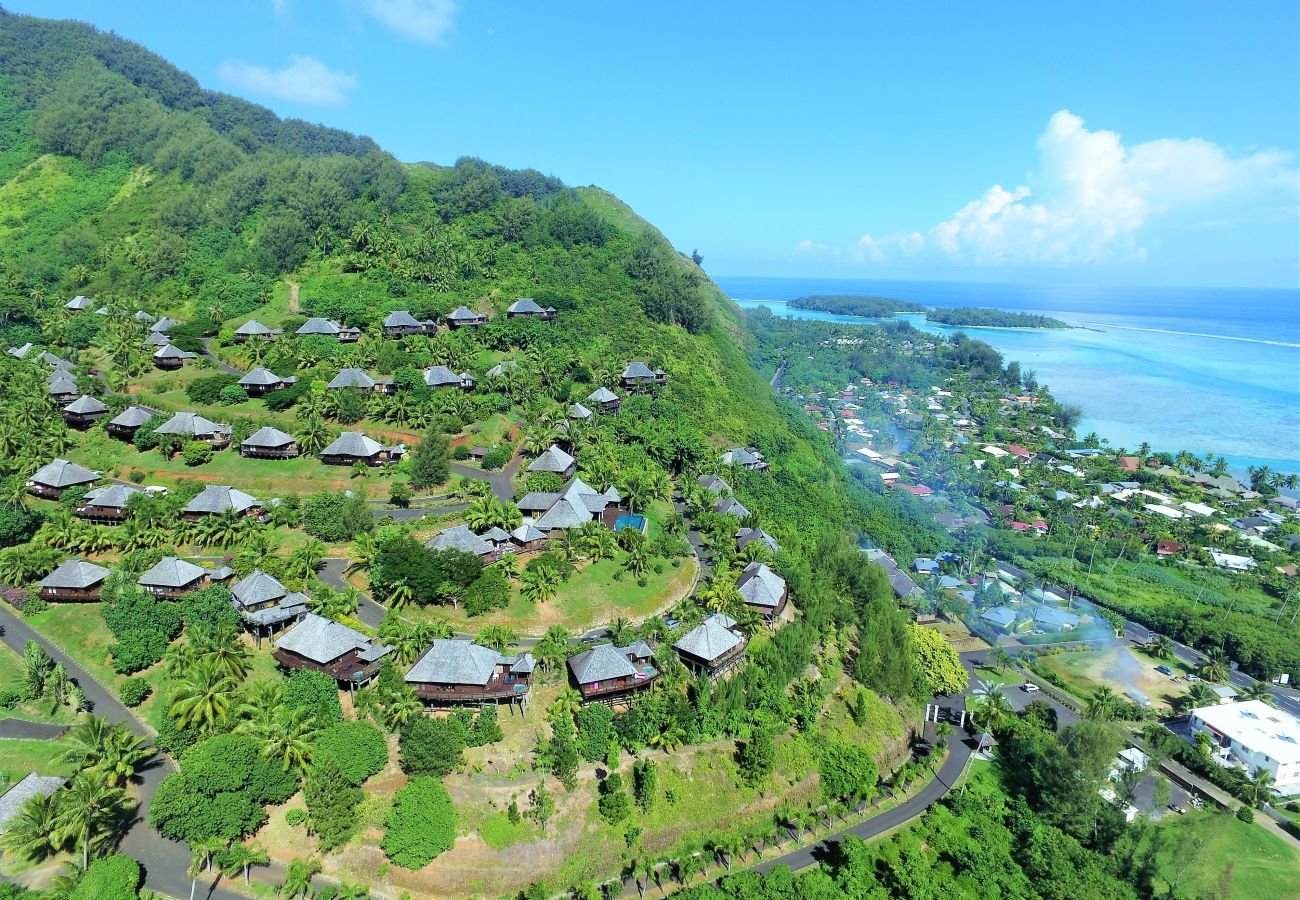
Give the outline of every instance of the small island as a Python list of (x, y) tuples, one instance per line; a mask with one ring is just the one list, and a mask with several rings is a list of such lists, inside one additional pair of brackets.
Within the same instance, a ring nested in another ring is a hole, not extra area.
[(816, 310), (835, 314), (877, 318), (887, 318), (899, 313), (921, 313), (927, 311), (924, 306), (912, 302), (880, 297), (832, 295), (812, 295), (798, 298), (788, 301), (787, 305), (792, 308)]
[(976, 307), (959, 307), (957, 308), (936, 308), (926, 311), (926, 320), (935, 323), (959, 327), (1039, 328), (1056, 329), (1066, 329), (1071, 327), (1068, 323), (1041, 315)]

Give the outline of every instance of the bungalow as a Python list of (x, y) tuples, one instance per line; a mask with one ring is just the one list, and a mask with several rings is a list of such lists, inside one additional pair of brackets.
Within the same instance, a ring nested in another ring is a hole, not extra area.
[(236, 328), (233, 333), (233, 338), (236, 343), (246, 343), (253, 339), (270, 342), (283, 333), (283, 329), (272, 329), (255, 320), (249, 320)]
[(239, 581), (231, 589), (232, 603), (246, 626), (253, 630), (259, 642), (264, 632), (268, 635), (284, 624), (296, 621), (308, 613), (308, 597), (300, 592), (291, 592), (276, 578), (256, 568), (250, 575)]
[(253, 496), (227, 485), (206, 485), (203, 490), (184, 506), (181, 512), (182, 518), (189, 521), (195, 521), (210, 515), (218, 515), (231, 511), (243, 516), (258, 517), (262, 512), (262, 503)]
[(621, 398), (608, 388), (601, 386), (585, 398), (587, 402), (596, 406), (602, 414), (618, 414), (621, 404)]
[(93, 304), (92, 299), (79, 295), (65, 303), (64, 308), (69, 311), (76, 312), (80, 312), (90, 308)]
[(723, 515), (729, 515), (742, 520), (749, 516), (750, 512), (741, 502), (730, 496), (721, 496), (715, 503), (713, 507), (714, 512)]
[(107, 434), (120, 439), (130, 441), (141, 426), (148, 422), (155, 414), (151, 409), (137, 405), (133, 405), (128, 407), (115, 417), (109, 420), (106, 427)]
[(327, 385), (327, 389), (335, 390), (348, 389), (356, 389), (364, 392), (385, 393), (392, 393), (394, 383), (390, 380), (377, 380), (360, 368), (342, 368), (337, 374)]
[(507, 311), (507, 318), (532, 317), (540, 318), (545, 321), (554, 321), (557, 311), (552, 307), (542, 307), (531, 298), (521, 298), (510, 305)]
[(1230, 686), (1226, 685), (1208, 683), (1209, 690), (1218, 698), (1217, 702), (1221, 705), (1234, 702), (1238, 696), (1238, 692)]
[(700, 486), (713, 493), (719, 495), (729, 495), (733, 493), (731, 486), (722, 478), (716, 474), (712, 475), (699, 476), (697, 481)]
[(425, 371), (423, 377), (427, 386), (434, 388), (454, 387), (469, 390), (474, 388), (476, 383), (474, 378), (467, 373), (457, 374), (444, 365), (436, 365)]
[(630, 704), (636, 695), (650, 687), (660, 674), (653, 662), (653, 650), (643, 641), (637, 641), (626, 647), (616, 647), (611, 644), (598, 645), (569, 658), (567, 664), (573, 680), (581, 695), (583, 703)]
[(707, 617), (697, 626), (678, 639), (672, 646), (690, 672), (707, 674), (710, 679), (717, 679), (744, 660), (747, 639), (731, 617), (719, 612)]
[(497, 651), (467, 640), (436, 639), (404, 677), (420, 700), (430, 705), (476, 705), (518, 702), (526, 707), (529, 697), (530, 679), (536, 663), (530, 653), (507, 657)]
[(181, 349), (172, 344), (168, 343), (157, 350), (153, 355), (154, 364), (158, 368), (164, 370), (176, 370), (181, 368), (187, 360), (196, 359), (196, 354)]
[(1116, 463), (1121, 471), (1131, 473), (1139, 471), (1141, 465), (1139, 457), (1121, 455), (1116, 458)]
[(494, 562), (499, 556), (497, 547), (475, 533), (466, 525), (458, 525), (446, 529), (427, 542), (424, 547), (432, 551), (455, 550), (477, 556), (486, 563)]
[(761, 528), (743, 528), (735, 533), (737, 552), (742, 552), (747, 545), (754, 541), (760, 541), (773, 553), (779, 552), (780, 547), (775, 539)]
[(789, 596), (787, 583), (783, 578), (762, 562), (751, 562), (742, 572), (737, 581), (737, 589), (744, 603), (763, 615), (765, 620), (771, 622), (780, 616), (784, 610)]
[(914, 570), (919, 573), (930, 575), (935, 575), (939, 573), (940, 569), (939, 563), (935, 560), (930, 558), (919, 557), (914, 559)]
[(549, 448), (530, 463), (527, 468), (527, 473), (544, 473), (555, 474), (566, 480), (576, 475), (576, 461), (574, 457), (557, 446), (552, 444)]
[(766, 471), (770, 466), (763, 454), (754, 447), (744, 448), (737, 447), (727, 450), (722, 457), (722, 464), (726, 466), (734, 465), (752, 471)]
[(61, 414), (69, 426), (82, 430), (86, 429), (107, 414), (108, 408), (103, 402), (96, 398), (84, 394), (62, 409)]
[(490, 544), (500, 553), (508, 553), (513, 552), (514, 548), (511, 539), (511, 534), (500, 527), (495, 526), (482, 533), (479, 537)]
[(620, 374), (620, 384), (625, 388), (638, 391), (651, 390), (668, 382), (668, 376), (664, 371), (657, 369), (653, 370), (643, 362), (637, 361), (631, 361)]
[(896, 484), (895, 486), (900, 490), (915, 496), (923, 498), (933, 496), (934, 490), (925, 485), (906, 485)]
[(1053, 606), (1039, 605), (1033, 612), (1032, 617), (1035, 628), (1047, 632), (1058, 632), (1072, 630), (1077, 627), (1080, 621), (1080, 617), (1073, 613)]
[(240, 455), (251, 458), (276, 459), (289, 459), (297, 457), (300, 452), (296, 439), (292, 435), (270, 426), (264, 426), (244, 440), (240, 447)]
[(41, 598), (47, 600), (83, 602), (92, 602), (100, 599), (102, 584), (110, 573), (108, 569), (79, 558), (68, 558), (38, 583)]
[(303, 669), (325, 673), (337, 682), (346, 683), (350, 688), (365, 685), (377, 675), (384, 657), (391, 653), (392, 648), (378, 643), (355, 629), (312, 613), (307, 613), (299, 622), (275, 640), (273, 656), (280, 666), (294, 670)]
[(997, 605), (983, 612), (979, 617), (980, 621), (1004, 633), (1011, 633), (1014, 629), (1017, 617), (1016, 611), (1004, 605)]
[(485, 325), (488, 321), (488, 316), (471, 310), (467, 307), (462, 305), (454, 310), (446, 316), (448, 327), (454, 330), (463, 327), (473, 327)]
[(1184, 544), (1178, 541), (1163, 538), (1157, 540), (1155, 551), (1157, 556), (1164, 557), (1177, 556), (1184, 548)]
[(525, 523), (516, 528), (510, 534), (511, 540), (517, 550), (523, 552), (529, 552), (539, 550), (545, 546), (546, 534), (532, 525)]
[(369, 466), (376, 466), (394, 463), (400, 460), (405, 454), (405, 446), (401, 444), (387, 448), (360, 432), (344, 432), (322, 451), (319, 457), (323, 463), (329, 465), (352, 465), (359, 461)]
[(1027, 460), (1032, 458), (1033, 454), (1030, 450), (1018, 445), (1008, 445), (1007, 450), (1009, 453), (1021, 459)]
[(152, 323), (151, 330), (151, 334), (164, 335), (181, 323), (166, 316), (164, 316)]
[(991, 445), (986, 445), (980, 449), (984, 453), (995, 458), (1005, 457), (1011, 455), (1006, 451)]
[(502, 378), (506, 376), (508, 372), (515, 370), (518, 366), (517, 360), (513, 359), (505, 359), (485, 371), (488, 378)]
[(47, 377), (47, 386), (50, 397), (56, 404), (63, 406), (75, 400), (82, 392), (75, 379), (67, 369), (58, 368)]
[(612, 486), (602, 493), (585, 484), (580, 478), (575, 477), (560, 493), (530, 492), (516, 502), (524, 516), (535, 517), (532, 523), (538, 531), (554, 536), (559, 532), (572, 528), (579, 527), (587, 522), (597, 520), (612, 528), (617, 518), (621, 498), (616, 489)]
[(1237, 571), (1248, 571), (1256, 567), (1256, 562), (1252, 557), (1225, 553), (1208, 547), (1207, 551), (1216, 567)]
[(36, 496), (49, 499), (57, 499), (66, 489), (93, 484), (101, 478), (100, 473), (89, 470), (79, 465), (60, 458), (57, 458), (36, 471), (26, 485), (30, 493)]
[(437, 330), (437, 323), (431, 320), (419, 321), (408, 311), (404, 310), (390, 312), (382, 321), (383, 335), (388, 338), (395, 339), (410, 335), (435, 335)]
[(897, 598), (901, 600), (920, 593), (920, 589), (906, 572), (901, 569), (893, 558), (882, 550), (873, 548), (865, 551), (869, 559), (879, 565), (884, 571)]
[(567, 413), (568, 418), (575, 421), (587, 421), (594, 415), (592, 411), (580, 403), (575, 402), (569, 406)]
[(238, 383), (245, 391), (249, 397), (256, 397), (263, 396), (269, 393), (291, 387), (297, 383), (297, 376), (283, 378), (266, 368), (262, 367), (257, 367), (240, 378)]
[(67, 784), (68, 779), (62, 776), (41, 776), (33, 772), (28, 774), (0, 797), (0, 835), (8, 832), (10, 822), (22, 812), (28, 801), (36, 797), (50, 798)]
[(318, 335), (338, 338), (344, 329), (336, 322), (327, 318), (314, 317), (309, 319), (296, 329), (295, 334), (301, 336)]
[(229, 577), (227, 569), (210, 570), (173, 556), (167, 556), (140, 576), (137, 583), (152, 595), (166, 597), (179, 597), (198, 589), (208, 587), (214, 579), (219, 580)]
[(156, 435), (206, 441), (216, 449), (223, 448), (229, 444), (232, 426), (213, 422), (200, 414), (191, 412), (180, 412), (154, 430)]
[(96, 524), (109, 525), (122, 524), (128, 517), (127, 507), (131, 497), (144, 493), (140, 489), (115, 483), (106, 487), (91, 489), (85, 494), (85, 502), (75, 511), (78, 517)]
[(163, 347), (170, 344), (170, 340), (164, 332), (151, 331), (144, 342), (147, 346), (156, 347)]

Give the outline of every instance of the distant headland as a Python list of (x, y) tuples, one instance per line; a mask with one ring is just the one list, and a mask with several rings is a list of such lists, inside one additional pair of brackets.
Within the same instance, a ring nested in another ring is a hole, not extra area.
[(957, 327), (1039, 328), (1064, 329), (1072, 327), (1068, 323), (1042, 315), (980, 307), (927, 307), (917, 303), (889, 298), (840, 295), (811, 295), (788, 300), (787, 307), (815, 310), (840, 315), (880, 318), (888, 318), (898, 314), (924, 314), (927, 321)]

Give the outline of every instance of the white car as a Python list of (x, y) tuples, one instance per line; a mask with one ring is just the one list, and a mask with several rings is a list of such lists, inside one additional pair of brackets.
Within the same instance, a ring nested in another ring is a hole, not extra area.
[(1040, 691), (1039, 685), (1029, 682), (1020, 685), (1022, 691), (1028, 693), (1033, 693)]

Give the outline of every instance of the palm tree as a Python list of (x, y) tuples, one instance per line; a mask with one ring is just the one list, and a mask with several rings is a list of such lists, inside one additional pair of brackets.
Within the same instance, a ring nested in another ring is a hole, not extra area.
[(190, 638), (199, 661), (211, 663), (217, 671), (224, 674), (237, 683), (241, 681), (248, 675), (251, 664), (251, 655), (249, 650), (239, 639), (239, 634), (232, 628), (228, 626), (210, 630), (197, 630)]
[(1229, 663), (1226, 652), (1216, 648), (1205, 654), (1198, 673), (1204, 680), (1220, 683), (1228, 679)]
[(1277, 702), (1276, 698), (1271, 688), (1267, 683), (1257, 681), (1253, 681), (1248, 685), (1242, 689), (1241, 694), (1247, 700), (1257, 700), (1275, 706)]
[(83, 869), (88, 866), (91, 843), (99, 845), (113, 835), (123, 821), (125, 794), (122, 789), (112, 786), (102, 774), (88, 771), (77, 774), (63, 792), (59, 804), (58, 829), (65, 839), (73, 841), (74, 846), (80, 845)]
[(376, 539), (371, 534), (360, 534), (353, 541), (351, 547), (351, 558), (347, 567), (346, 572), (359, 571), (369, 572), (378, 554), (378, 545)]
[(1185, 705), (1191, 708), (1197, 708), (1218, 704), (1219, 698), (1205, 682), (1195, 682), (1185, 696)]
[(611, 639), (616, 645), (622, 646), (629, 635), (631, 624), (625, 617), (619, 615), (609, 627)]
[(548, 709), (548, 713), (553, 719), (559, 716), (567, 716), (571, 717), (577, 713), (582, 704), (581, 694), (574, 688), (566, 687), (557, 697)]
[(1113, 689), (1108, 686), (1104, 685), (1095, 690), (1089, 700), (1085, 710), (1085, 717), (1092, 720), (1107, 721), (1114, 718), (1120, 701)]
[(30, 798), (20, 806), (17, 815), (6, 823), (7, 831), (0, 840), (0, 845), (29, 862), (41, 862), (58, 853), (64, 844), (58, 832), (62, 792), (57, 792), (49, 796), (38, 794)]
[(481, 645), (500, 652), (518, 640), (518, 635), (512, 628), (498, 624), (491, 624), (481, 629), (476, 642)]
[(563, 663), (569, 654), (568, 646), (572, 636), (562, 625), (553, 625), (548, 627), (545, 633), (534, 649), (534, 654), (543, 668), (549, 670)]
[(279, 894), (300, 900), (305, 897), (311, 889), (313, 876), (321, 871), (321, 867), (319, 861), (312, 859), (305, 860), (295, 859), (290, 864), (287, 871), (285, 881), (278, 890)]
[(122, 724), (110, 724), (105, 718), (92, 715), (68, 732), (66, 738), (71, 745), (58, 756), (60, 760), (79, 769), (101, 773), (110, 785), (116, 787), (123, 786), (134, 778), (142, 765), (155, 754), (145, 740), (132, 734)]
[(624, 563), (624, 568), (633, 575), (639, 578), (647, 573), (649, 569), (649, 559), (645, 547), (636, 544), (628, 550)]
[(1274, 773), (1260, 765), (1246, 784), (1247, 797), (1252, 807), (1260, 807), (1264, 803), (1271, 799), (1274, 793)]
[(253, 865), (264, 865), (269, 863), (269, 855), (258, 847), (254, 846), (250, 847), (242, 844), (235, 844), (223, 854), (220, 863), (222, 874), (228, 875), (238, 872), (242, 874), (246, 888), (250, 881), (250, 870)]
[(1001, 685), (981, 681), (973, 693), (975, 698), (974, 718), (977, 724), (986, 729), (995, 730), (1014, 715), (1014, 710), (1003, 692)]
[(674, 722), (662, 728), (656, 735), (651, 738), (650, 745), (670, 753), (685, 743), (685, 733), (680, 724)]
[(206, 730), (211, 728), (226, 718), (237, 689), (236, 682), (210, 661), (200, 661), (178, 684), (170, 711), (180, 729), (195, 727)]
[(278, 707), (273, 716), (272, 727), (252, 729), (251, 734), (262, 743), (262, 756), (280, 761), (284, 772), (293, 769), (301, 774), (312, 760), (312, 741), (318, 730), (315, 718), (304, 709), (292, 707)]
[(326, 546), (318, 540), (312, 539), (291, 553), (285, 567), (285, 575), (290, 578), (305, 579), (315, 574), (326, 556)]
[(1166, 660), (1172, 658), (1174, 649), (1172, 641), (1167, 637), (1163, 635), (1157, 635), (1153, 640), (1149, 642), (1146, 648), (1148, 653), (1157, 658)]
[(520, 578), (520, 594), (526, 601), (536, 604), (544, 603), (553, 599), (560, 583), (560, 575), (553, 567), (545, 565), (534, 565), (524, 571)]

